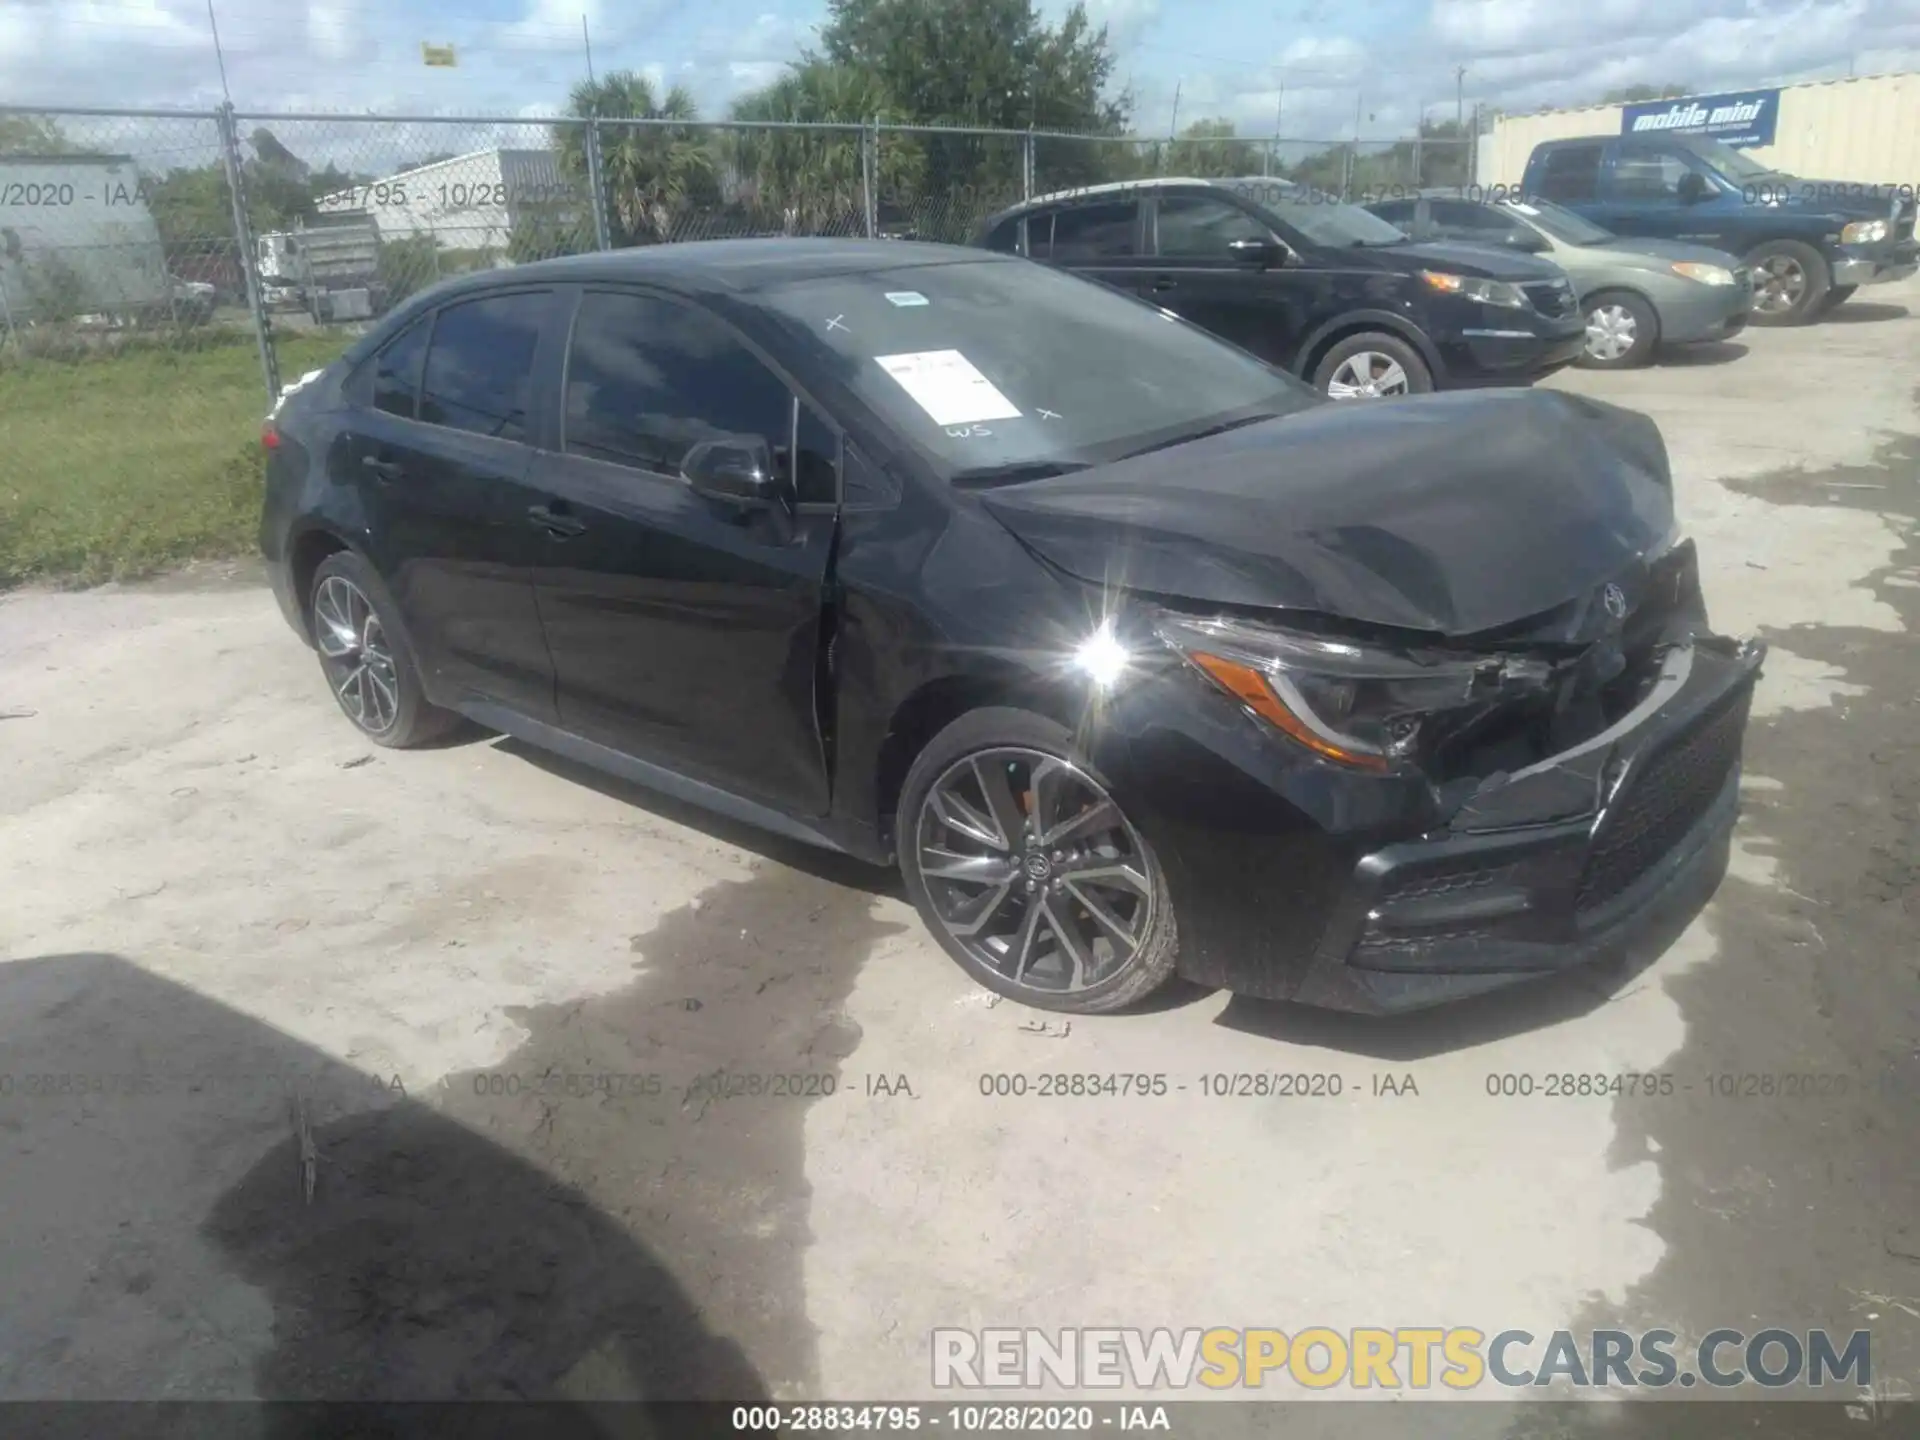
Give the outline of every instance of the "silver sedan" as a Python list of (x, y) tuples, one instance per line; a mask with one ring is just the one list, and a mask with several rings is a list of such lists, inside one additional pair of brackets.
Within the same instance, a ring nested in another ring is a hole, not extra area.
[(1658, 346), (1723, 341), (1745, 329), (1755, 294), (1749, 268), (1734, 256), (1704, 246), (1660, 239), (1620, 237), (1567, 210), (1543, 199), (1472, 199), (1450, 191), (1376, 201), (1365, 207), (1419, 239), (1446, 239), (1535, 253), (1559, 265), (1572, 280), (1587, 319), (1587, 346), (1579, 363), (1590, 368), (1627, 368), (1647, 363)]

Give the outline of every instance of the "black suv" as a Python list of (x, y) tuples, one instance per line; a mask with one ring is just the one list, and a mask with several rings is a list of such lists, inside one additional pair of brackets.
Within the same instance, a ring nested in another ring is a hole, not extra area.
[(1414, 243), (1401, 230), (1357, 207), (1288, 180), (1249, 177), (1126, 182), (1039, 197), (989, 218), (975, 243), (1058, 265), (1150, 301), (1307, 380), (1333, 399), (1369, 398), (1491, 383), (1529, 383), (1574, 361), (1584, 348), (1585, 332), (1571, 283), (1559, 267), (1537, 258), (1448, 243)]

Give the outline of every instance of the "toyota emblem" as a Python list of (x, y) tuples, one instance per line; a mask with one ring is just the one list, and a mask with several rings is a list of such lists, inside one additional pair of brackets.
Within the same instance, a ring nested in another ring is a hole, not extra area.
[(1623, 590), (1618, 584), (1608, 583), (1602, 591), (1602, 603), (1607, 614), (1616, 620), (1623, 619), (1627, 611), (1627, 600)]

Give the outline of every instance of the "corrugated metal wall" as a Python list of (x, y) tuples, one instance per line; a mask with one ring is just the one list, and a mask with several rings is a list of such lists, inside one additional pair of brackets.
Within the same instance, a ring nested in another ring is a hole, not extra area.
[[(1920, 188), (1920, 74), (1908, 73), (1811, 83), (1782, 88), (1775, 144), (1745, 151), (1759, 162), (1797, 176)], [(1545, 140), (1620, 133), (1622, 106), (1608, 105), (1499, 118), (1481, 143), (1479, 181), (1485, 185), (1518, 183), (1534, 145)]]

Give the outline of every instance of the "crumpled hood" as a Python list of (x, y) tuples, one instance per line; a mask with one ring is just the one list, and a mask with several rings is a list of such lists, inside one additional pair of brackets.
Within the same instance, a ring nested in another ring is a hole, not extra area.
[(1593, 591), (1666, 541), (1674, 523), (1666, 447), (1651, 419), (1616, 406), (1559, 392), (1490, 390), (1368, 402), (1322, 403), (1303, 412), (1097, 468), (982, 493), (983, 505), (1035, 552), (1062, 570), (1087, 582), (1208, 604), (1272, 607), (1449, 636), (1465, 636), (1530, 619)]

